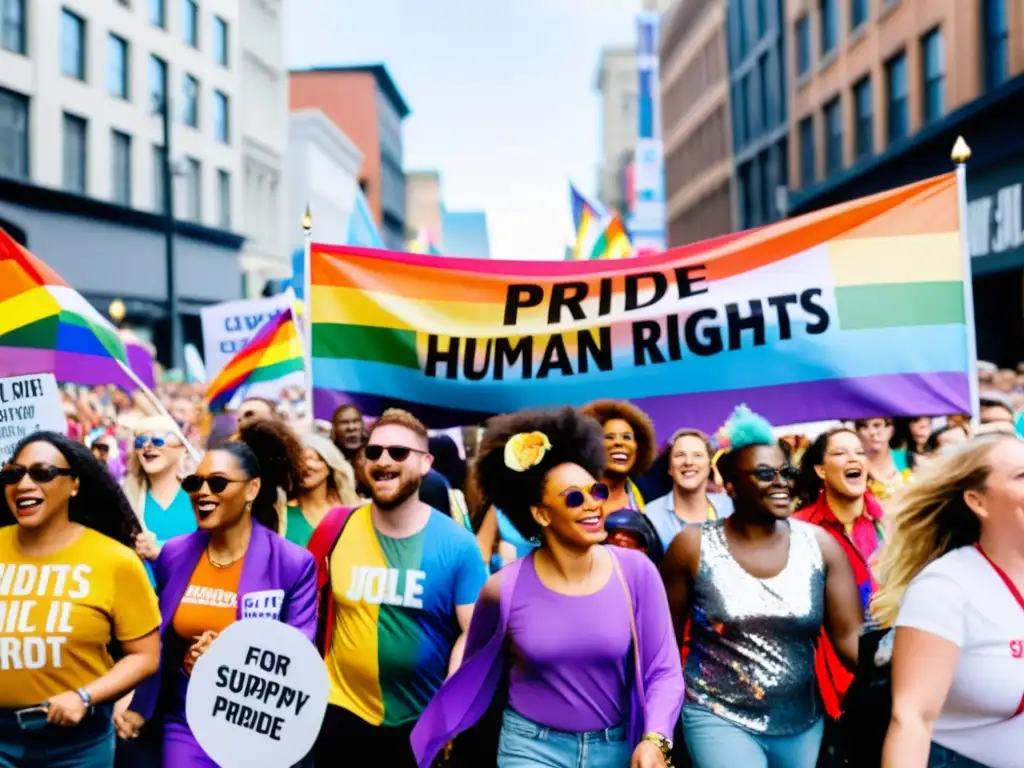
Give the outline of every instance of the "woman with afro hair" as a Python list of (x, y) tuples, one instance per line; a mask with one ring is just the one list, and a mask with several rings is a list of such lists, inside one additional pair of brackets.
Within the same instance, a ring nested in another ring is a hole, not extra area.
[(690, 618), (689, 654), (685, 666), (686, 698), (682, 721), (684, 739), (695, 768), (814, 768), (818, 761), (824, 723), (815, 674), (815, 651), (823, 626), (845, 668), (855, 667), (863, 610), (849, 561), (835, 540), (820, 527), (791, 518), (796, 474), (786, 447), (774, 436), (770, 423), (740, 405), (725, 426), (729, 447), (716, 464), (735, 509), (730, 517), (684, 528), (670, 544), (661, 568), (680, 645)]
[[(427, 767), (452, 738), (481, 720), (492, 701), (508, 699), (503, 711), (496, 765), (500, 768), (572, 768), (585, 762), (590, 768), (659, 768), (666, 765), (683, 692), (678, 650), (673, 643), (667, 601), (655, 566), (639, 551), (601, 546), (607, 536), (604, 525), (609, 489), (603, 482), (606, 458), (601, 426), (590, 417), (569, 408), (507, 414), (490, 420), (473, 469), (486, 497), (503, 510), (523, 536), (540, 541), (538, 549), (493, 575), (484, 587), (473, 614), (463, 664), (434, 697), (413, 731), (412, 739), (419, 766)], [(506, 683), (501, 680), (506, 659), (503, 648), (514, 658)], [(484, 766), (483, 757), (465, 764)]]
[(580, 412), (593, 418), (601, 425), (606, 456), (606, 467), (603, 478), (610, 490), (610, 496), (605, 506), (607, 513), (627, 509), (643, 513), (645, 509), (645, 501), (634, 479), (647, 474), (654, 462), (657, 448), (654, 426), (647, 414), (628, 401), (607, 399), (595, 401), (583, 407)]
[(0, 693), (0, 765), (24, 768), (111, 768), (115, 755), (113, 703), (156, 670), (160, 652), (160, 616), (155, 595), (141, 561), (132, 548), (141, 528), (128, 500), (106, 468), (85, 446), (57, 433), (37, 432), (21, 440), (0, 472), (3, 499), (0, 510), (0, 595), (20, 597), (7, 602)]

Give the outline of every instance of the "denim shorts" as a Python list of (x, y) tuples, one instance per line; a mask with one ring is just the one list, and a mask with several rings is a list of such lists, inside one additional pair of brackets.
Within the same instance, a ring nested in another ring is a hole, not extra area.
[(927, 768), (987, 768), (985, 765), (950, 749), (944, 747), (932, 741)]
[(818, 760), (825, 722), (821, 718), (804, 732), (785, 736), (772, 736), (753, 732), (732, 723), (702, 707), (688, 703), (683, 708), (682, 719), (685, 744), (691, 757), (694, 768), (792, 768), (815, 768)]
[(504, 712), (498, 748), (497, 768), (628, 768), (634, 750), (626, 740), (626, 728), (622, 725), (598, 731), (572, 733), (556, 730), (536, 723), (507, 708)]
[(114, 762), (115, 746), (115, 735), (112, 720), (112, 706), (106, 705), (97, 708), (76, 726), (64, 726), (47, 724), (37, 729), (25, 730), (21, 728), (11, 711), (0, 712), (0, 768), (111, 768)]

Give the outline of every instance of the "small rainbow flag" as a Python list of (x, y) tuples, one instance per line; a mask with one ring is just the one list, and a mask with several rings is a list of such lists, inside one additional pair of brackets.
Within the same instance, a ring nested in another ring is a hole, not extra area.
[(73, 289), (49, 266), (24, 248), (0, 228), (0, 377), (52, 372), (58, 381), (89, 386), (113, 384), (131, 393), (139, 387), (124, 370), (129, 364), (128, 354), (114, 327), (86, 299)]
[(206, 402), (210, 413), (223, 411), (238, 391), (256, 383), (273, 381), (304, 370), (304, 354), (292, 309), (288, 308), (269, 320), (256, 334), (225, 366), (209, 385), (206, 396)]
[(618, 214), (613, 214), (607, 225), (595, 244), (590, 255), (590, 259), (618, 259), (627, 258), (633, 255), (633, 248), (631, 242), (621, 218)]
[(575, 245), (573, 251), (573, 260), (586, 260), (590, 258), (595, 246), (601, 235), (601, 222), (606, 216), (597, 206), (589, 201), (574, 185), (570, 184), (570, 195), (575, 237)]

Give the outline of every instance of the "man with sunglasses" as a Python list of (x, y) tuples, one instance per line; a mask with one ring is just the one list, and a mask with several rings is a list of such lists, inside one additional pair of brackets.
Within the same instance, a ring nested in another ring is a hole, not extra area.
[(309, 546), (321, 568), (321, 624), (319, 638), (330, 680), (329, 707), (314, 753), (317, 766), (333, 766), (354, 744), (381, 765), (397, 768), (416, 765), (408, 738), (417, 719), (448, 673), (459, 665), (473, 606), (487, 576), (474, 536), (449, 517), (420, 500), (420, 487), (432, 464), (426, 427), (408, 412), (391, 409), (374, 424), (364, 448), (365, 467), (372, 503), (354, 510), (335, 510), (322, 522)]

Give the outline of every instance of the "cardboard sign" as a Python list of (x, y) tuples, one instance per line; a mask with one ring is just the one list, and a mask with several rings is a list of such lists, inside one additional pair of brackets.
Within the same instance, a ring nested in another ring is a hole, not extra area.
[(186, 702), (187, 722), (201, 747), (221, 768), (279, 768), (296, 764), (310, 752), (319, 733), (327, 706), (328, 680), (324, 663), (316, 648), (301, 632), (284, 623), (265, 618), (250, 618), (234, 623), (222, 633), (196, 663), (189, 684)]
[(14, 448), (19, 440), (34, 432), (43, 430), (66, 434), (67, 423), (54, 374), (39, 374), (0, 378), (0, 461), (11, 459)]

